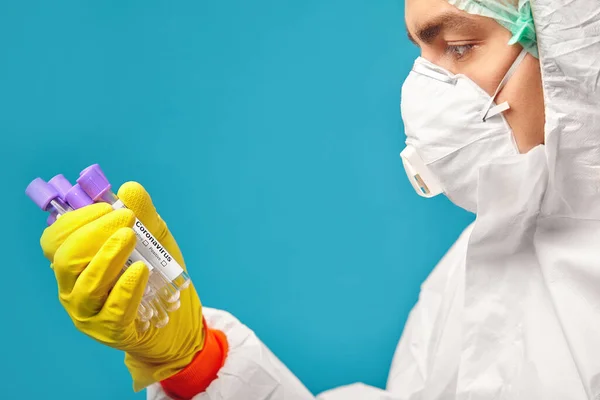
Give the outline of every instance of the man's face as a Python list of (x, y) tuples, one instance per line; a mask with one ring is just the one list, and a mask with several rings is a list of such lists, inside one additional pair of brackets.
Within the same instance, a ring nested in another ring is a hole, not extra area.
[[(521, 51), (520, 45), (509, 46), (510, 32), (492, 19), (469, 14), (458, 9), (443, 0), (406, 0), (405, 15), (409, 38), (421, 49), (421, 56), (431, 62), (453, 73), (466, 75), (489, 94), (493, 95), (500, 82)], [(518, 69), (497, 97), (497, 104), (507, 101), (511, 107), (504, 114), (513, 131), (519, 149), (523, 154), (544, 141), (544, 104), (539, 61), (529, 53)]]

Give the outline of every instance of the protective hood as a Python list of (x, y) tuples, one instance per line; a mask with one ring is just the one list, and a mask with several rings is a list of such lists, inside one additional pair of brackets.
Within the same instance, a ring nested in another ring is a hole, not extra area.
[(546, 112), (545, 145), (549, 174), (549, 193), (544, 212), (572, 217), (600, 218), (600, 2), (596, 0), (575, 0), (566, 2), (562, 0), (539, 0), (531, 2), (537, 33)]

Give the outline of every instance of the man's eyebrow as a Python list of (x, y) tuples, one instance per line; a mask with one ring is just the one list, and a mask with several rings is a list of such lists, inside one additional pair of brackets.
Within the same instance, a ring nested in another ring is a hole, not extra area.
[[(426, 44), (430, 44), (435, 41), (442, 31), (455, 30), (469, 28), (475, 28), (477, 25), (475, 21), (469, 17), (465, 16), (453, 11), (449, 11), (441, 14), (430, 20), (421, 26), (418, 26), (416, 30), (416, 35), (419, 40)], [(416, 44), (418, 43), (416, 41), (409, 31), (406, 32), (410, 41)]]

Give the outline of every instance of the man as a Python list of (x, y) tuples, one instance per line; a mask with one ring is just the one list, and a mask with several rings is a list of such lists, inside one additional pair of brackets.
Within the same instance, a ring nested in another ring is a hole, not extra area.
[[(600, 395), (600, 272), (600, 134), (600, 38), (600, 7), (595, 0), (575, 0), (566, 5), (556, 0), (521, 1), (509, 0), (406, 0), (406, 20), (409, 37), (422, 51), (403, 88), (402, 109), (408, 144), (401, 156), (409, 178), (419, 194), (428, 197), (444, 192), (456, 204), (478, 214), (475, 222), (464, 232), (423, 285), (420, 298), (410, 316), (396, 352), (385, 391), (360, 385), (335, 389), (317, 396), (322, 400), (387, 399), (410, 400), (459, 399), (598, 399)], [(254, 333), (225, 311), (202, 309), (193, 287), (181, 292), (181, 309), (171, 314), (171, 322), (163, 329), (138, 330), (135, 316), (149, 273), (142, 263), (133, 264), (119, 279), (120, 270), (137, 241), (131, 229), (135, 214), (183, 266), (183, 259), (174, 240), (142, 187), (132, 182), (120, 188), (118, 195), (131, 210), (113, 210), (107, 204), (97, 204), (66, 214), (45, 231), (40, 242), (55, 271), (62, 303), (79, 330), (97, 340), (126, 352), (126, 363), (137, 391), (148, 386), (148, 398), (304, 400), (314, 398), (291, 372), (261, 343)]]

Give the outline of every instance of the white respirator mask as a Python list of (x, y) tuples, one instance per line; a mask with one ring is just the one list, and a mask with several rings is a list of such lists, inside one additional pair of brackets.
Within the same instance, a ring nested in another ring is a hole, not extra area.
[(469, 211), (476, 213), (479, 168), (499, 157), (519, 154), (511, 128), (502, 113), (510, 108), (507, 102), (497, 105), (493, 101), (515, 72), (527, 54), (523, 49), (500, 83), (492, 97), (465, 75), (452, 73), (420, 57), (416, 61), (402, 88), (401, 112), (405, 127), (407, 147), (400, 153), (408, 178), (418, 194), (424, 197), (433, 197), (444, 192), (453, 203)]

